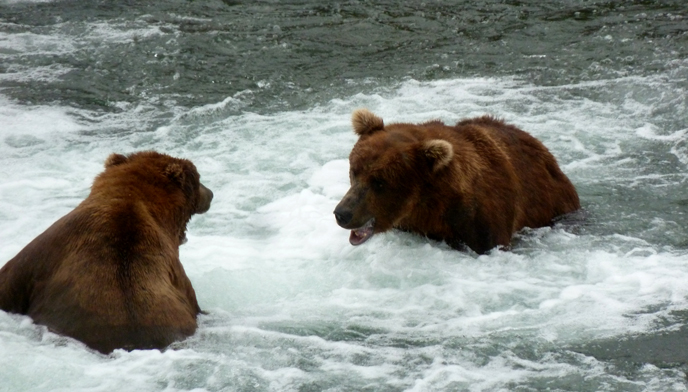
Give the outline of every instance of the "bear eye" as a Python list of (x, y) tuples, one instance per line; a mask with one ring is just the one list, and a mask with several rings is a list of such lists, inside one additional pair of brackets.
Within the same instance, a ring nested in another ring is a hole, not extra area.
[(385, 182), (382, 180), (378, 178), (372, 178), (370, 184), (371, 182), (371, 187), (376, 191), (380, 191), (384, 189), (385, 187)]

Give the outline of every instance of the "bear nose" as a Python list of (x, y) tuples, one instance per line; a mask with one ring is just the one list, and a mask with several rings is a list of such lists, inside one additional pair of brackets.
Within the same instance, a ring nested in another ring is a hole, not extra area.
[(334, 210), (334, 214), (338, 224), (341, 226), (346, 226), (351, 220), (353, 216), (353, 214), (350, 210), (346, 210), (341, 208), (337, 208)]

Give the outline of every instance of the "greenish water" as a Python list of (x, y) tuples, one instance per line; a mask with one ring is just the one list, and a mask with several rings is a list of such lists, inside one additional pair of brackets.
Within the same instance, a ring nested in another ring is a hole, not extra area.
[[(56, 80), (46, 80), (3, 78), (1, 86), (8, 96), (30, 103), (60, 102), (84, 108), (115, 111), (125, 104), (179, 105), (187, 108), (218, 101), (250, 89), (254, 95), (250, 108), (261, 112), (307, 107), (373, 87), (382, 88), (409, 77), (420, 81), (461, 77), (514, 76), (538, 85), (552, 86), (628, 76), (646, 76), (673, 70), (685, 79), (685, 68), (678, 65), (687, 55), (688, 42), (685, 4), (681, 1), (476, 1), (350, 1), (332, 2), (310, 1), (174, 1), (83, 2), (79, 1), (11, 2), (2, 6), (2, 32), (30, 52), (13, 53), (12, 44), (5, 48), (1, 69), (5, 74), (32, 72), (42, 69), (65, 72)], [(24, 34), (50, 35), (52, 42), (37, 43)]]

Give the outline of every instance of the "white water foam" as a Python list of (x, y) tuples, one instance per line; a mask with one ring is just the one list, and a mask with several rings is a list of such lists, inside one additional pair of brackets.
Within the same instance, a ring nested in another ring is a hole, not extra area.
[[(0, 377), (8, 390), (278, 390), (508, 390), (520, 385), (560, 388), (585, 382), (600, 388), (608, 384), (620, 389), (685, 390), (682, 372), (646, 365), (630, 376), (609, 369), (611, 365), (568, 349), (585, 342), (657, 329), (657, 321), (688, 306), (686, 250), (629, 233), (630, 228), (612, 220), (608, 189), (675, 188), (682, 184), (685, 161), (675, 161), (672, 171), (659, 163), (675, 157), (676, 144), (683, 140), (683, 129), (663, 129), (646, 116), (656, 103), (624, 100), (638, 83), (668, 90), (652, 78), (608, 81), (585, 85), (539, 88), (508, 79), (463, 79), (425, 83), (410, 81), (376, 94), (361, 94), (307, 110), (263, 115), (247, 112), (235, 116), (237, 97), (190, 111), (155, 131), (92, 135), (83, 131), (109, 129), (144, 121), (134, 109), (119, 116), (103, 117), (95, 124), (83, 120), (85, 113), (58, 107), (34, 107), (3, 102), (0, 121), (11, 126), (0, 140), (0, 260), (8, 260), (34, 237), (81, 201), (109, 153), (153, 149), (191, 159), (216, 197), (209, 212), (191, 219), (188, 243), (181, 248), (181, 258), (203, 308), (210, 313), (200, 317), (198, 334), (166, 351), (118, 351), (107, 357), (92, 352), (79, 343), (53, 334), (23, 317), (0, 312)], [(583, 203), (603, 228), (582, 233), (563, 227), (536, 229), (516, 236), (514, 250), (477, 257), (415, 235), (393, 231), (378, 235), (359, 248), (348, 245), (348, 232), (337, 226), (331, 212), (348, 187), (348, 154), (356, 138), (350, 127), (350, 111), (365, 106), (389, 121), (421, 121), (438, 118), (450, 124), (465, 117), (492, 113), (528, 130), (547, 144), (581, 192)], [(666, 228), (677, 222), (658, 217), (642, 224)], [(650, 162), (642, 155), (650, 150), (662, 158)], [(602, 86), (609, 96), (595, 100), (595, 91)]]

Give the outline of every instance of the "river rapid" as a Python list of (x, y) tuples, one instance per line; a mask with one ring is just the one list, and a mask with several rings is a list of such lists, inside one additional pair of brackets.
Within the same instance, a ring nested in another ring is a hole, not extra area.
[[(197, 333), (167, 350), (97, 353), (74, 340), (56, 335), (23, 316), (0, 312), (0, 391), (686, 391), (688, 364), (688, 186), (688, 9), (683, 1), (390, 1), (136, 1), (112, 2), (0, 0), (0, 266), (86, 197), (108, 154), (152, 149), (192, 160), (215, 197), (209, 213), (192, 218), (180, 256), (203, 309)], [(535, 135), (550, 149), (579, 192), (586, 218), (575, 224), (525, 230), (515, 235), (512, 249), (480, 256), (452, 250), (445, 244), (396, 230), (377, 235), (359, 248), (348, 245), (349, 232), (337, 226), (332, 211), (348, 188), (348, 155), (356, 139), (350, 124), (351, 111), (364, 106), (389, 121), (420, 122), (438, 118), (449, 124), (471, 116), (493, 114)]]

